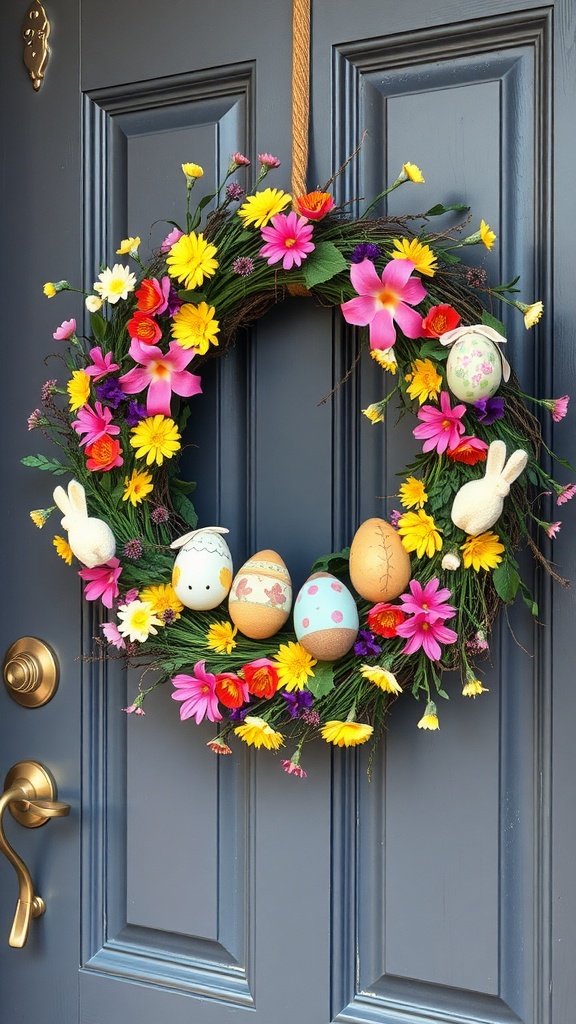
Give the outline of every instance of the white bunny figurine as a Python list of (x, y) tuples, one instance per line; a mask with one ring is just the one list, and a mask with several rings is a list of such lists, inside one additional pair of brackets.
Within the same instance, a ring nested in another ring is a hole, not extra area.
[(509, 494), (510, 486), (522, 472), (527, 464), (528, 456), (524, 450), (518, 449), (512, 453), (506, 464), (506, 446), (502, 440), (495, 440), (489, 446), (487, 455), (485, 476), (481, 479), (468, 482), (461, 487), (455, 496), (451, 512), (451, 518), (455, 525), (471, 536), (476, 536), (490, 529), (502, 514), (504, 498)]
[(68, 483), (68, 493), (59, 485), (53, 493), (56, 504), (64, 514), (60, 524), (68, 533), (68, 543), (74, 555), (86, 566), (90, 568), (104, 564), (114, 556), (116, 548), (114, 536), (109, 526), (102, 520), (88, 516), (85, 489), (77, 480), (73, 479)]

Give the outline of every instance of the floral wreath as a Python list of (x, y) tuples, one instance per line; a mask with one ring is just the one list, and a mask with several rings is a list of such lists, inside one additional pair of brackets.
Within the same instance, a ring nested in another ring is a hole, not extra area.
[[(434, 217), (467, 207), (438, 205), (417, 217), (388, 219), (372, 215), (380, 200), (403, 183), (425, 181), (419, 167), (407, 162), (396, 180), (355, 220), (336, 208), (328, 188), (297, 197), (260, 183), (280, 161), (261, 153), (257, 179), (249, 193), (232, 175), (245, 173), (250, 161), (236, 152), (220, 187), (191, 209), (192, 188), (204, 172), (197, 164), (183, 163), (187, 197), (185, 225), (174, 226), (149, 264), (141, 262), (139, 237), (124, 239), (116, 253), (133, 261), (135, 270), (118, 262), (102, 271), (84, 303), (90, 315), (90, 336), (79, 335), (75, 319), (64, 321), (54, 333), (69, 375), (65, 388), (49, 379), (28, 422), (60, 447), (60, 457), (28, 456), (24, 464), (73, 478), (53, 491), (56, 505), (30, 513), (39, 528), (58, 506), (67, 535), (54, 537), (55, 550), (68, 564), (77, 559), (87, 601), (100, 601), (110, 614), (97, 641), (105, 655), (154, 668), (158, 679), (146, 689), (143, 676), (128, 713), (142, 715), (146, 694), (169, 681), (182, 718), (217, 723), (217, 734), (207, 745), (218, 754), (230, 754), (232, 738), (275, 751), (291, 741), (295, 752), (281, 763), (286, 772), (302, 778), (301, 746), (315, 735), (336, 746), (354, 746), (381, 736), (391, 703), (407, 689), (426, 703), (418, 728), (438, 729), (437, 696), (444, 698), (443, 672), (459, 669), (465, 697), (485, 693), (477, 663), (489, 655), (490, 628), (500, 607), (521, 595), (535, 616), (538, 610), (514, 555), (522, 541), (562, 585), (534, 539), (535, 529), (552, 539), (561, 525), (536, 516), (537, 500), (548, 494), (561, 506), (576, 494), (576, 483), (558, 484), (538, 462), (543, 443), (540, 427), (527, 403), (543, 406), (557, 422), (566, 414), (569, 397), (539, 400), (523, 394), (503, 354), (505, 327), (484, 307), (484, 295), (519, 309), (529, 329), (542, 318), (543, 303), (524, 304), (515, 298), (517, 280), (491, 288), (484, 268), (463, 265), (460, 250), (476, 244), (491, 250), (497, 236), (483, 220), (475, 233), (462, 238), (463, 227), (436, 235), (429, 229)], [(374, 425), (382, 422), (392, 394), (418, 420), (412, 432), (420, 448), (398, 488), (399, 511), (361, 523), (348, 549), (318, 558), (296, 600), (290, 630), (291, 583), (283, 558), (271, 551), (256, 552), (234, 576), (223, 527), (199, 527), (189, 495), (194, 485), (179, 478), (178, 465), (189, 399), (201, 391), (200, 377), (191, 371), (232, 347), (239, 327), (246, 327), (289, 293), (304, 292), (326, 305), (339, 306), (347, 323), (358, 327), (359, 344), (396, 383), (384, 399), (362, 411)], [(44, 284), (45, 296), (77, 288), (61, 281)]]

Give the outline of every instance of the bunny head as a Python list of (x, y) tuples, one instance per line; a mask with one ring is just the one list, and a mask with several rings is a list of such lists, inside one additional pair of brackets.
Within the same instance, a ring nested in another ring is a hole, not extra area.
[(504, 498), (508, 495), (511, 485), (523, 471), (527, 463), (528, 455), (523, 449), (518, 449), (512, 453), (506, 463), (506, 447), (504, 441), (496, 440), (489, 445), (486, 463), (485, 476), (479, 480), (470, 481), (462, 486), (455, 496), (451, 512), (451, 518), (455, 525), (471, 536), (476, 536), (490, 529), (502, 514)]
[(53, 493), (54, 501), (64, 514), (60, 524), (68, 532), (68, 543), (74, 555), (85, 565), (90, 568), (104, 564), (115, 555), (115, 538), (109, 526), (102, 520), (88, 516), (85, 488), (76, 480), (70, 480), (67, 492), (60, 486), (56, 487)]

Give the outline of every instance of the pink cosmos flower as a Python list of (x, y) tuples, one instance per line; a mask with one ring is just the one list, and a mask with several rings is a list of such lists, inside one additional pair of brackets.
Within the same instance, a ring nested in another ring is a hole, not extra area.
[(250, 166), (250, 160), (245, 156), (239, 152), (236, 152), (232, 154), (231, 162), (237, 166)]
[(107, 407), (103, 407), (101, 402), (96, 401), (94, 410), (88, 405), (83, 406), (78, 412), (78, 419), (72, 422), (72, 426), (77, 433), (86, 435), (80, 442), (81, 446), (90, 445), (105, 435), (116, 435), (120, 433), (120, 427), (111, 423), (113, 412)]
[(120, 633), (116, 624), (111, 622), (106, 622), (101, 624), (102, 631), (107, 641), (113, 646), (119, 649), (126, 649), (126, 642)]
[(444, 625), (440, 620), (429, 621), (426, 612), (412, 615), (397, 627), (397, 634), (407, 638), (407, 642), (402, 650), (402, 654), (412, 654), (422, 648), (427, 656), (434, 661), (438, 661), (442, 654), (440, 643), (447, 644), (454, 643), (458, 638), (457, 633)]
[(120, 369), (119, 365), (113, 362), (113, 353), (109, 352), (104, 355), (100, 347), (93, 347), (89, 353), (93, 365), (86, 367), (84, 371), (88, 376), (93, 377), (95, 382), (110, 373)]
[(547, 535), (550, 539), (554, 539), (559, 531), (561, 527), (561, 521), (553, 523), (549, 524), (549, 525), (546, 531)]
[(182, 237), (183, 234), (184, 233), (177, 228), (175, 228), (166, 236), (161, 245), (161, 252), (165, 253), (169, 252), (173, 245)]
[(279, 159), (268, 153), (258, 154), (258, 159), (261, 165), (269, 169), (275, 169), (281, 166), (281, 162)]
[(450, 405), (450, 395), (446, 392), (440, 392), (440, 408), (430, 405), (424, 405), (418, 411), (418, 416), (423, 422), (413, 429), (414, 436), (419, 439), (425, 439), (422, 452), (427, 452), (436, 449), (437, 453), (441, 454), (447, 450), (456, 448), (465, 429), (461, 419), (466, 411), (466, 406), (462, 404), (457, 405), (452, 409)]
[(104, 565), (91, 568), (86, 568), (79, 570), (79, 576), (87, 582), (87, 586), (83, 589), (86, 600), (96, 600), (101, 599), (103, 605), (107, 608), (112, 608), (114, 600), (119, 594), (118, 580), (122, 572), (118, 557), (113, 557)]
[(174, 700), (183, 702), (180, 709), (180, 717), (182, 721), (191, 717), (195, 718), (196, 724), (200, 724), (206, 716), (212, 722), (220, 721), (223, 717), (219, 710), (215, 689), (216, 685), (216, 676), (205, 669), (205, 661), (198, 661), (194, 667), (194, 677), (183, 673), (172, 678), (172, 682), (177, 690), (171, 695)]
[(569, 400), (569, 396), (563, 396), (562, 398), (545, 401), (544, 403), (551, 412), (552, 418), (555, 422), (559, 422), (566, 416)]
[(69, 340), (74, 333), (75, 335), (77, 327), (76, 321), (73, 317), (72, 319), (63, 321), (62, 323), (53, 334), (54, 340)]
[(561, 505), (565, 503), (570, 500), (576, 493), (576, 484), (569, 484), (562, 488), (557, 497), (557, 504)]
[(267, 244), (262, 247), (259, 254), (267, 259), (268, 265), (272, 265), (282, 260), (284, 270), (289, 270), (295, 265), (299, 267), (308, 254), (314, 250), (315, 246), (311, 239), (313, 231), (313, 225), (307, 223), (305, 217), (300, 217), (293, 211), (287, 215), (280, 213), (272, 217), (272, 226), (262, 227), (261, 233)]
[(145, 345), (133, 338), (129, 351), (130, 357), (140, 364), (118, 379), (125, 394), (136, 394), (148, 388), (146, 408), (149, 415), (161, 415), (170, 416), (170, 404), (172, 391), (183, 398), (201, 393), (200, 377), (184, 370), (196, 353), (194, 349), (186, 351), (176, 341), (170, 344), (168, 353), (164, 354), (158, 346)]
[(139, 706), (134, 703), (129, 706), (121, 710), (128, 714), (145, 715), (145, 711)]
[(396, 339), (395, 322), (407, 338), (420, 338), (422, 328), (422, 317), (411, 306), (420, 302), (426, 295), (426, 291), (420, 280), (411, 277), (415, 264), (409, 260), (391, 260), (384, 269), (381, 278), (377, 274), (374, 264), (371, 260), (365, 259), (358, 264), (351, 264), (350, 278), (358, 296), (342, 304), (341, 309), (346, 322), (359, 326), (369, 326), (370, 348), (384, 350), (392, 347)]
[(438, 578), (433, 578), (424, 587), (416, 580), (411, 580), (409, 584), (410, 593), (400, 594), (400, 599), (403, 603), (402, 611), (407, 615), (418, 614), (425, 615), (428, 621), (444, 620), (453, 617), (456, 612), (456, 608), (444, 602), (451, 597), (451, 591), (446, 588), (439, 588), (440, 582)]

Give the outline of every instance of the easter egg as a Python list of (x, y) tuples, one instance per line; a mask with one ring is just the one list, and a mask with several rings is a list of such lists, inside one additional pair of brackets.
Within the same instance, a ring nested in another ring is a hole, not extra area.
[(392, 600), (405, 591), (411, 575), (411, 564), (409, 555), (402, 543), (399, 533), (385, 520), (378, 518), (371, 518), (362, 523), (354, 536), (351, 546), (349, 568), (351, 581), (355, 589), (363, 598), (374, 603)]
[(451, 346), (446, 363), (446, 377), (448, 386), (453, 395), (461, 401), (471, 404), (481, 399), (492, 397), (499, 388), (502, 377), (502, 360), (498, 347), (489, 339), (471, 330)]
[(356, 639), (359, 626), (358, 610), (352, 594), (342, 582), (329, 573), (320, 572), (312, 575), (301, 588), (296, 600), (294, 610), (294, 629), (297, 639), (307, 652), (319, 661), (330, 661), (338, 659), (349, 651)]
[(193, 610), (208, 610), (216, 608), (228, 595), (232, 581), (232, 557), (226, 542), (221, 535), (229, 531), (219, 527), (208, 527), (192, 531), (171, 543), (171, 548), (180, 550), (174, 564), (172, 576), (172, 585), (179, 600), (187, 607)]
[(234, 578), (229, 598), (229, 614), (231, 619), (241, 633), (252, 639), (263, 639), (273, 636), (287, 621), (292, 605), (292, 588), (290, 576), (284, 562), (276, 552), (267, 549), (258, 552), (245, 562)]

